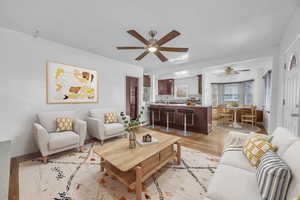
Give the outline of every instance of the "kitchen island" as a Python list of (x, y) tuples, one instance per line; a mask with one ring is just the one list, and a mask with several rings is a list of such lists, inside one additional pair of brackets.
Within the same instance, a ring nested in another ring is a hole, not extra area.
[[(150, 123), (152, 126), (152, 120), (154, 120), (154, 124), (157, 125), (167, 127), (167, 120), (168, 118), (170, 128), (184, 130), (184, 126), (185, 118), (186, 116), (186, 130), (198, 133), (209, 134), (212, 130), (212, 106), (198, 106), (200, 105), (193, 106), (189, 106), (185, 104), (150, 104), (149, 109), (150, 110), (149, 115)], [(154, 116), (152, 119), (152, 115)]]

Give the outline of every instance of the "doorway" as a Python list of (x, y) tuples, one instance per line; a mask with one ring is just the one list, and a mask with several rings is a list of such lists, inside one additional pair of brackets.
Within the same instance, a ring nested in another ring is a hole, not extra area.
[(130, 116), (131, 119), (136, 119), (138, 115), (139, 93), (139, 79), (135, 77), (126, 76), (126, 114)]
[[(294, 50), (290, 49), (293, 50), (288, 52), (292, 52), (294, 53), (287, 54), (286, 61), (284, 65), (284, 91), (283, 96), (284, 94), (283, 105), (283, 126), (288, 129), (296, 136), (300, 136), (299, 131), (300, 133), (300, 124), (299, 126), (300, 121), (299, 117), (300, 107), (299, 109), (300, 103), (300, 65), (299, 67), (300, 59), (299, 54), (296, 54)], [(298, 41), (295, 46), (297, 47), (296, 50), (297, 48), (300, 52), (300, 41)]]

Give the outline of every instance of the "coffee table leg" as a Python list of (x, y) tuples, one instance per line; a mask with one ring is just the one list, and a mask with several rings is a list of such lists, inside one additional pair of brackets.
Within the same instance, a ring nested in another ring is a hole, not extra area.
[(105, 159), (101, 158), (100, 165), (100, 171), (103, 172), (104, 170), (103, 163), (104, 165), (104, 160)]
[(177, 147), (177, 165), (180, 165), (181, 163), (181, 146), (180, 142), (178, 142), (176, 143)]
[(136, 169), (136, 200), (141, 200), (142, 198), (142, 171), (140, 166), (137, 166)]

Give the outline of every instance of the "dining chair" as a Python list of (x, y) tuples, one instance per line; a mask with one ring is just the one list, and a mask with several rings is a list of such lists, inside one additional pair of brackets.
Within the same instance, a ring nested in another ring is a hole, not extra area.
[(221, 121), (223, 123), (227, 122), (227, 123), (235, 121), (234, 120), (234, 115), (232, 111), (233, 110), (228, 109), (226, 105), (224, 104), (219, 104), (217, 110), (218, 108), (218, 114), (219, 118), (218, 121)]
[(241, 122), (244, 123), (251, 123), (253, 127), (255, 125), (256, 127), (257, 117), (257, 113), (256, 115), (257, 109), (256, 111), (256, 106), (252, 105), (245, 105), (242, 107), (247, 108), (247, 111), (244, 111), (242, 115), (241, 116)]

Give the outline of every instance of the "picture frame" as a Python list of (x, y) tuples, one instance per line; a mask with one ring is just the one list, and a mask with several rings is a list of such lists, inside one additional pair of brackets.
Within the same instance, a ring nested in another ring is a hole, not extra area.
[(179, 85), (177, 86), (176, 86), (175, 90), (175, 94), (176, 98), (188, 98), (188, 89), (189, 89), (188, 85)]
[(99, 79), (97, 71), (91, 69), (79, 67), (80, 66), (66, 64), (54, 61), (48, 61), (46, 65), (46, 92), (47, 104), (81, 104), (92, 103), (96, 104), (99, 103)]

